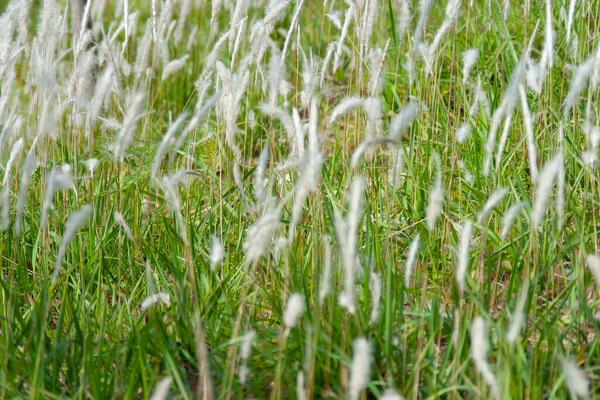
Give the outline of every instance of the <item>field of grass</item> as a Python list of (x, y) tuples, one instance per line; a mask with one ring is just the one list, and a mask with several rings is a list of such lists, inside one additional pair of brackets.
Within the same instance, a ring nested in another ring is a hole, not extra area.
[(598, 147), (600, 143), (600, 1), (411, 0), (90, 0), (79, 31), (73, 32), (70, 3), (63, 0), (0, 0), (0, 268), (0, 398), (63, 399), (149, 398), (214, 399), (445, 399), (594, 398), (600, 389), (600, 275)]

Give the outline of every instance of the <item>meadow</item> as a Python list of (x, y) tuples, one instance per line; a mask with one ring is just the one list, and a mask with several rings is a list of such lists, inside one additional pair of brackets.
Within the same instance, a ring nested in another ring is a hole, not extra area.
[(0, 399), (77, 399), (433, 399), (595, 398), (600, 388), (600, 276), (598, 148), (600, 144), (600, 1), (418, 0), (89, 0), (79, 19), (71, 16), (71, 2), (63, 0), (0, 0)]

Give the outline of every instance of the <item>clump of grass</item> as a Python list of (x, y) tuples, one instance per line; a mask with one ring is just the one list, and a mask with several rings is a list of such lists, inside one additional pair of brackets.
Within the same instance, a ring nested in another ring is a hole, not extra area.
[(223, 399), (244, 398), (462, 398), (589, 397), (598, 391), (598, 324), (600, 269), (597, 238), (599, 184), (595, 175), (600, 139), (598, 116), (599, 36), (592, 3), (459, 2), (407, 1), (211, 1), (91, 2), (72, 13), (55, 0), (32, 6), (29, 1), (12, 0), (0, 13), (0, 127), (2, 284), (0, 288), (0, 397), (183, 398)]

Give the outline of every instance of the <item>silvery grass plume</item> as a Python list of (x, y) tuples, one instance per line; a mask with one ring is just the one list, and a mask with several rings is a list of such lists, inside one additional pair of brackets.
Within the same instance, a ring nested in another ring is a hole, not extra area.
[(589, 254), (586, 258), (588, 268), (589, 268), (595, 281), (597, 286), (600, 287), (600, 256), (596, 255)]
[(434, 156), (434, 162), (436, 165), (436, 175), (434, 179), (434, 183), (429, 187), (429, 199), (426, 211), (427, 227), (430, 232), (434, 230), (441, 214), (444, 197), (444, 193), (441, 168), (441, 162), (439, 154), (435, 153)]
[(477, 81), (472, 87), (474, 95), (473, 101), (469, 109), (469, 116), (474, 117), (478, 114), (480, 110), (480, 106), (483, 107), (484, 112), (486, 116), (490, 116), (490, 102), (486, 93), (482, 88), (481, 77), (477, 76)]
[(388, 39), (383, 49), (378, 48), (376, 49), (372, 49), (369, 53), (370, 66), (368, 87), (368, 91), (371, 97), (379, 97), (381, 94), (383, 86), (383, 72), (385, 60), (386, 59), (390, 44), (390, 39)]
[(423, 43), (419, 43), (418, 48), (424, 60), (427, 74), (430, 75), (433, 73), (433, 66), (434, 60), (437, 54), (437, 50), (442, 39), (445, 34), (455, 21), (458, 15), (460, 7), (460, 0), (448, 0), (445, 12), (445, 17), (431, 44)]
[(153, 278), (153, 273), (152, 268), (148, 259), (146, 259), (145, 267), (145, 271), (147, 286), (147, 290), (149, 295), (152, 295), (158, 292), (155, 284)]
[(569, 44), (571, 43), (571, 37), (572, 27), (574, 19), (576, 0), (570, 0), (568, 14), (567, 20), (566, 35), (566, 43)]
[(589, 116), (587, 116), (582, 125), (582, 129), (593, 151), (597, 150), (600, 144), (600, 127), (594, 125), (591, 121)]
[(463, 66), (462, 70), (463, 80), (462, 79), (463, 84), (466, 84), (469, 78), (471, 70), (477, 62), (479, 57), (479, 51), (476, 47), (471, 49), (467, 50), (462, 54)]
[(336, 29), (341, 30), (342, 28), (342, 23), (340, 17), (341, 14), (340, 11), (336, 11), (329, 13), (325, 14), (325, 17), (330, 20), (330, 22), (334, 25)]
[(320, 86), (319, 78), (322, 65), (321, 64), (321, 60), (317, 57), (313, 56), (312, 50), (311, 48), (309, 59), (304, 52), (301, 53), (303, 65), (302, 72), (302, 89), (300, 93), (300, 103), (303, 108), (309, 107), (311, 100), (315, 95)]
[[(488, 176), (490, 172), (492, 161), (492, 157), (496, 142), (496, 135), (502, 121), (504, 118), (504, 129), (503, 136), (508, 136), (508, 128), (512, 119), (512, 115), (518, 98), (518, 88), (523, 79), (525, 69), (524, 64), (525, 55), (523, 55), (517, 66), (512, 72), (508, 87), (504, 93), (500, 104), (493, 114), (490, 126), (490, 130), (485, 145), (485, 156), (483, 172), (484, 176)], [(503, 149), (499, 149), (497, 159), (502, 157)]]
[(288, 140), (291, 146), (291, 159), (293, 163), (300, 155), (301, 150), (297, 138), (298, 136), (302, 137), (302, 132), (297, 132), (297, 128), (293, 116), (289, 114), (284, 110), (277, 106), (268, 103), (259, 105), (259, 110), (264, 114), (272, 118), (279, 120), (284, 128), (288, 137)]
[(381, 275), (371, 270), (369, 278), (369, 288), (371, 296), (371, 303), (370, 324), (372, 325), (378, 322), (380, 315), (380, 305), (382, 294), (382, 282)]
[(140, 303), (140, 307), (143, 311), (147, 310), (157, 304), (163, 304), (170, 308), (170, 297), (169, 293), (163, 292), (158, 292), (147, 297)]
[(363, 64), (367, 56), (370, 46), (374, 23), (378, 15), (379, 9), (379, 0), (366, 0), (361, 6), (361, 2), (357, 2), (359, 13), (362, 20), (359, 25), (357, 20), (356, 32), (359, 40), (359, 81), (362, 85), (363, 73)]
[(216, 266), (222, 263), (226, 255), (225, 249), (221, 241), (217, 236), (213, 235), (211, 238), (210, 261), (210, 267), (213, 272)]
[(411, 3), (409, 0), (399, 0), (397, 1), (399, 8), (399, 16), (398, 21), (396, 25), (396, 29), (398, 37), (401, 38), (406, 35), (410, 26), (411, 19), (412, 19), (410, 7)]
[(166, 400), (169, 394), (172, 382), (172, 378), (169, 376), (160, 380), (157, 384), (149, 400)]
[(532, 116), (531, 115), (525, 90), (522, 84), (519, 88), (523, 117), (523, 122), (526, 134), (528, 159), (531, 180), (535, 182), (538, 176), (537, 163), (537, 152), (534, 133)]
[(305, 308), (305, 300), (304, 296), (298, 293), (293, 293), (288, 298), (282, 320), (283, 324), (285, 328), (285, 336), (289, 335), (290, 330), (294, 328), (298, 323), (300, 318), (304, 312)]
[(580, 157), (585, 165), (591, 169), (595, 169), (598, 164), (599, 160), (597, 153), (597, 150), (585, 150), (580, 153)]
[(560, 358), (567, 385), (571, 393), (583, 398), (589, 398), (589, 380), (586, 375), (577, 365), (574, 361), (565, 358), (561, 356)]
[(466, 279), (470, 257), (470, 251), (473, 229), (472, 221), (467, 219), (463, 223), (461, 227), (458, 254), (458, 263), (455, 276), (458, 289), (462, 293), (466, 286)]
[(390, 145), (398, 145), (398, 141), (392, 140), (391, 138), (379, 135), (379, 136), (370, 137), (361, 142), (355, 150), (352, 155), (350, 163), (350, 168), (355, 169), (359, 167), (363, 155), (372, 147), (378, 144), (382, 143), (386, 143)]
[(331, 247), (328, 241), (324, 239), (324, 246), (325, 250), (324, 259), (323, 269), (321, 273), (321, 277), (319, 287), (319, 302), (322, 306), (325, 300), (329, 294), (331, 287), (332, 252)]
[(66, 253), (66, 249), (77, 233), (83, 225), (87, 224), (93, 213), (93, 206), (87, 203), (78, 210), (71, 213), (67, 218), (65, 226), (65, 230), (63, 236), (63, 240), (58, 252), (53, 273), (52, 272), (51, 283), (53, 284), (56, 282), (61, 271), (62, 262)]
[(502, 202), (504, 198), (508, 192), (508, 187), (501, 187), (495, 191), (491, 194), (483, 207), (480, 211), (477, 217), (477, 223), (481, 224), (487, 215)]
[(3, 187), (2, 193), (1, 204), (2, 210), (0, 222), (0, 231), (5, 231), (9, 228), (10, 210), (10, 201), (9, 197), (10, 193), (10, 172), (12, 165), (21, 152), (24, 144), (23, 138), (19, 138), (13, 145), (7, 162), (5, 166), (5, 171), (2, 183)]
[(148, 66), (150, 58), (150, 52), (156, 42), (155, 26), (151, 21), (147, 21), (144, 34), (140, 40), (138, 41), (136, 59), (133, 67), (133, 71), (135, 74), (135, 80), (139, 82), (143, 75), (150, 76), (153, 74), (153, 68)]
[(418, 49), (426, 22), (431, 8), (433, 4), (433, 0), (420, 0), (419, 2), (420, 8), (420, 12), (419, 19), (415, 28), (413, 35), (413, 48)]
[(576, 69), (573, 77), (570, 82), (569, 90), (565, 99), (564, 104), (563, 117), (566, 119), (572, 108), (577, 105), (580, 99), (582, 91), (589, 85), (590, 87), (590, 93), (596, 89), (598, 84), (597, 79), (591, 79), (594, 74), (600, 69), (600, 51), (597, 51), (590, 56), (580, 65)]
[(18, 197), (16, 218), (15, 225), (15, 233), (18, 237), (22, 230), (22, 217), (27, 200), (29, 184), (37, 166), (37, 160), (33, 151), (34, 147), (33, 145), (28, 153), (23, 166), (21, 174), (21, 179)]
[(210, 71), (216, 68), (216, 63), (217, 63), (220, 52), (231, 35), (234, 33), (230, 30), (222, 34), (220, 38), (215, 43), (212, 47), (211, 51), (205, 59), (204, 67), (203, 71), (199, 80), (205, 80)]
[(88, 169), (88, 170), (90, 174), (90, 178), (92, 178), (94, 177), (94, 173), (97, 168), (99, 165), (99, 160), (95, 158), (91, 158), (85, 161), (86, 168)]
[(327, 50), (323, 62), (320, 73), (319, 86), (322, 90), (322, 94), (327, 90), (324, 82), (327, 75), (327, 72), (333, 56), (335, 52), (336, 48), (336, 44), (330, 42), (327, 47)]
[(115, 73), (112, 65), (109, 65), (101, 76), (96, 85), (93, 96), (90, 102), (89, 125), (94, 126), (99, 117), (101, 110), (106, 102), (111, 89), (114, 85)]
[(164, 67), (161, 79), (161, 81), (165, 81), (168, 77), (182, 69), (185, 65), (186, 62), (189, 57), (189, 54), (186, 54), (186, 55), (178, 59), (173, 60), (171, 61)]
[(250, 30), (250, 42), (248, 58), (252, 60), (258, 65), (260, 64), (272, 40), (270, 37), (276, 25), (285, 15), (285, 9), (290, 5), (290, 0), (270, 1), (270, 2), (266, 9), (264, 19), (253, 24)]
[(217, 103), (223, 93), (222, 91), (218, 91), (209, 98), (203, 105), (199, 106), (197, 103), (196, 111), (195, 115), (191, 119), (183, 130), (180, 136), (176, 140), (171, 153), (171, 158), (180, 150), (187, 139), (189, 135), (197, 126), (201, 122), (206, 118), (211, 110)]
[(267, 91), (265, 83), (268, 87), (267, 103), (276, 107), (278, 96), (283, 86), (286, 73), (285, 64), (280, 63), (280, 52), (276, 45), (272, 42), (271, 47), (271, 56), (269, 60), (269, 68), (267, 81), (263, 80), (263, 90)]
[[(418, 107), (416, 103), (410, 103), (400, 109), (398, 113), (392, 118), (390, 125), (390, 131), (387, 137), (378, 134), (374, 136), (368, 136), (382, 131), (382, 118), (381, 103), (379, 99), (367, 98), (369, 99), (349, 98), (348, 104), (344, 105), (344, 100), (335, 108), (330, 121), (338, 116), (336, 111), (340, 106), (345, 113), (344, 107), (353, 107), (359, 103), (363, 106), (367, 114), (368, 119), (367, 124), (367, 138), (354, 150), (351, 160), (351, 168), (356, 169), (360, 164), (361, 159), (364, 153), (373, 146), (383, 143), (390, 145), (399, 145), (404, 132), (410, 127), (416, 116)], [(399, 147), (400, 157), (403, 157), (402, 149)], [(399, 162), (400, 169), (403, 162)]]
[(540, 225), (544, 217), (546, 211), (546, 207), (551, 194), (552, 188), (560, 173), (560, 169), (564, 168), (562, 154), (558, 154), (545, 165), (538, 177), (536, 184), (536, 190), (532, 213), (532, 220), (533, 228), (537, 229)]
[(133, 140), (137, 123), (141, 115), (142, 108), (146, 100), (146, 93), (142, 91), (138, 91), (135, 95), (129, 97), (127, 104), (127, 111), (122, 124), (119, 134), (115, 143), (114, 144), (114, 160), (121, 163), (123, 162), (127, 148)]
[(186, 222), (183, 216), (181, 201), (178, 190), (178, 186), (184, 179), (187, 173), (186, 171), (176, 171), (175, 173), (162, 176), (161, 181), (161, 187), (164, 193), (165, 199), (170, 209), (175, 215), (178, 226), (178, 233), (187, 247), (187, 237)]
[(46, 181), (46, 189), (42, 206), (42, 212), (40, 224), (40, 230), (45, 230), (47, 222), (49, 210), (52, 204), (54, 197), (54, 191), (73, 189), (77, 195), (77, 193), (71, 173), (70, 167), (66, 168), (61, 168), (53, 167)]
[(167, 152), (169, 147), (175, 140), (175, 134), (180, 128), (183, 124), (185, 120), (188, 116), (187, 112), (182, 112), (177, 118), (171, 125), (167, 131), (160, 144), (157, 150), (153, 164), (151, 168), (151, 179), (156, 180), (162, 161)]
[(466, 142), (470, 137), (472, 132), (472, 128), (469, 122), (464, 122), (458, 129), (456, 133), (456, 141), (461, 144)]
[(510, 207), (504, 214), (501, 224), (501, 231), (500, 235), (502, 239), (505, 239), (508, 234), (511, 227), (513, 223), (519, 212), (524, 209), (526, 202), (520, 202)]
[(345, 40), (348, 34), (351, 22), (355, 19), (356, 7), (354, 3), (345, 3), (350, 5), (349, 6), (345, 14), (344, 22), (340, 36), (337, 43), (336, 49), (334, 54), (333, 71), (335, 74), (340, 65), (341, 58)]
[(466, 166), (463, 160), (459, 160), (458, 165), (460, 169), (463, 176), (464, 181), (468, 183), (470, 185), (472, 185), (475, 179), (472, 173)]
[(316, 155), (312, 149), (305, 153), (300, 166), (300, 174), (299, 179), (293, 190), (294, 190), (294, 197), (290, 222), (289, 235), (289, 241), (292, 242), (295, 236), (296, 227), (300, 220), (304, 204), (310, 193), (316, 191), (320, 179), (323, 160), (320, 154), (316, 152)]
[(298, 373), (296, 381), (296, 395), (298, 400), (307, 400), (308, 398), (306, 391), (306, 385), (305, 380), (304, 373), (301, 369)]
[(348, 390), (350, 400), (359, 400), (361, 393), (366, 387), (370, 379), (370, 372), (372, 360), (372, 349), (371, 345), (366, 339), (361, 337), (354, 340), (353, 345), (353, 357), (350, 372), (350, 377)]
[(218, 14), (223, 4), (223, 0), (213, 0), (211, 3), (211, 29), (215, 28), (215, 23), (217, 19)]
[(328, 124), (330, 125), (334, 122), (340, 117), (357, 109), (364, 105), (365, 99), (360, 97), (352, 96), (354, 97), (346, 97), (340, 101), (334, 109), (331, 114)]
[(372, 138), (378, 135), (381, 135), (383, 131), (383, 114), (381, 100), (377, 97), (370, 97), (365, 99), (363, 106), (367, 119), (365, 129), (365, 135), (367, 139)]
[(478, 316), (473, 320), (470, 331), (471, 341), (471, 345), (470, 354), (477, 370), (482, 376), (489, 386), (493, 395), (496, 399), (500, 399), (500, 392), (496, 377), (492, 371), (489, 363), (487, 359), (487, 355), (489, 350), (488, 337), (488, 329), (486, 321), (483, 317)]
[(546, 0), (545, 30), (544, 31), (544, 44), (539, 62), (535, 63), (529, 59), (527, 62), (527, 69), (526, 74), (528, 87), (538, 94), (540, 94), (542, 89), (543, 84), (548, 71), (552, 68), (553, 64), (554, 42), (554, 35), (552, 21), (552, 9), (551, 0)]
[(299, 17), (303, 6), (304, 6), (305, 0), (297, 0), (295, 9), (292, 18), (284, 43), (280, 58), (280, 63), (283, 65), (285, 62), (289, 46), (292, 39), (293, 32), (295, 31), (298, 26)]
[(418, 107), (417, 103), (411, 102), (406, 105), (399, 110), (397, 114), (393, 117), (390, 123), (390, 129), (388, 137), (393, 140), (399, 141), (402, 137), (407, 129), (411, 126), (417, 115), (417, 111)]
[(235, 65), (236, 59), (237, 54), (238, 54), (244, 31), (245, 33), (246, 23), (249, 17), (244, 17), (239, 23), (238, 25), (234, 43), (233, 51), (231, 55), (231, 66)]
[(529, 282), (530, 281), (526, 280), (521, 288), (516, 308), (511, 322), (507, 331), (506, 339), (508, 343), (512, 345), (516, 340), (525, 323), (526, 314), (525, 313), (525, 308), (527, 300), (529, 287)]
[(396, 147), (398, 148), (392, 149), (390, 159), (391, 157), (392, 164), (388, 173), (388, 181), (394, 190), (397, 190), (402, 182), (402, 175), (401, 175), (404, 163), (405, 153), (402, 147)]
[(128, 0), (124, 0), (123, 3), (123, 9), (125, 36), (122, 46), (122, 53), (125, 53), (126, 50), (128, 45), (129, 35), (130, 37), (129, 26), (129, 4)]
[(266, 190), (267, 185), (266, 180), (266, 173), (269, 156), (268, 146), (265, 146), (261, 152), (259, 157), (257, 166), (255, 171), (253, 183), (254, 189), (254, 195), (256, 202), (259, 206), (264, 205), (267, 198), (268, 193)]
[[(249, 0), (240, 0), (235, 2), (235, 7), (231, 15), (230, 26), (231, 31), (233, 32), (243, 18), (247, 16), (250, 4)], [(229, 39), (229, 52), (232, 53), (234, 45), (234, 38), (232, 34)]]
[(405, 288), (410, 287), (411, 283), (411, 278), (417, 258), (420, 242), (420, 234), (417, 235), (410, 244), (405, 263), (405, 269), (404, 278)]
[(280, 216), (281, 212), (281, 206), (267, 210), (258, 221), (251, 226), (250, 227), (247, 232), (247, 236), (243, 246), (245, 253), (245, 260), (247, 265), (257, 262), (265, 253), (271, 241), (272, 234), (281, 226)]
[(354, 314), (356, 310), (354, 287), (354, 278), (356, 267), (357, 249), (358, 233), (360, 224), (362, 203), (366, 184), (364, 177), (359, 175), (354, 178), (351, 184), (350, 190), (349, 209), (346, 221), (342, 220), (337, 214), (336, 219), (336, 229), (338, 238), (340, 242), (345, 275), (343, 292), (340, 294), (339, 303), (342, 307), (346, 308), (350, 314)]
[(243, 335), (240, 345), (240, 349), (239, 356), (241, 363), (240, 367), (238, 371), (238, 378), (241, 385), (244, 385), (250, 372), (250, 371), (247, 365), (248, 360), (250, 357), (252, 349), (252, 346), (256, 336), (256, 332), (254, 330), (250, 330)]
[(387, 388), (383, 393), (379, 400), (404, 400), (404, 398), (398, 393), (395, 390)]
[(223, 118), (225, 125), (225, 135), (226, 143), (234, 154), (235, 162), (240, 164), (242, 156), (241, 151), (235, 142), (235, 135), (237, 131), (236, 121), (240, 111), (241, 100), (247, 88), (249, 81), (249, 70), (246, 68), (241, 68), (234, 74), (228, 69), (221, 62), (217, 61), (216, 66), (219, 78), (222, 84), (223, 94), (219, 99), (218, 106)]
[(114, 219), (115, 221), (124, 231), (129, 240), (135, 244), (137, 243), (130, 227), (127, 223), (124, 217), (119, 211), (115, 211), (114, 214)]

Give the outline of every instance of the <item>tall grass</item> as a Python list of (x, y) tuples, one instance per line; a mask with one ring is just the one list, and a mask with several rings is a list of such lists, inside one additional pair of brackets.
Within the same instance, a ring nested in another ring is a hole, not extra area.
[(70, 2), (13, 0), (2, 6), (0, 18), (0, 165), (2, 169), (0, 216), (0, 398), (274, 398), (420, 399), (425, 398), (594, 398), (599, 386), (600, 249), (598, 239), (598, 88), (600, 72), (600, 2), (418, 1), (188, 0), (94, 1), (76, 12), (83, 20), (71, 20)]

